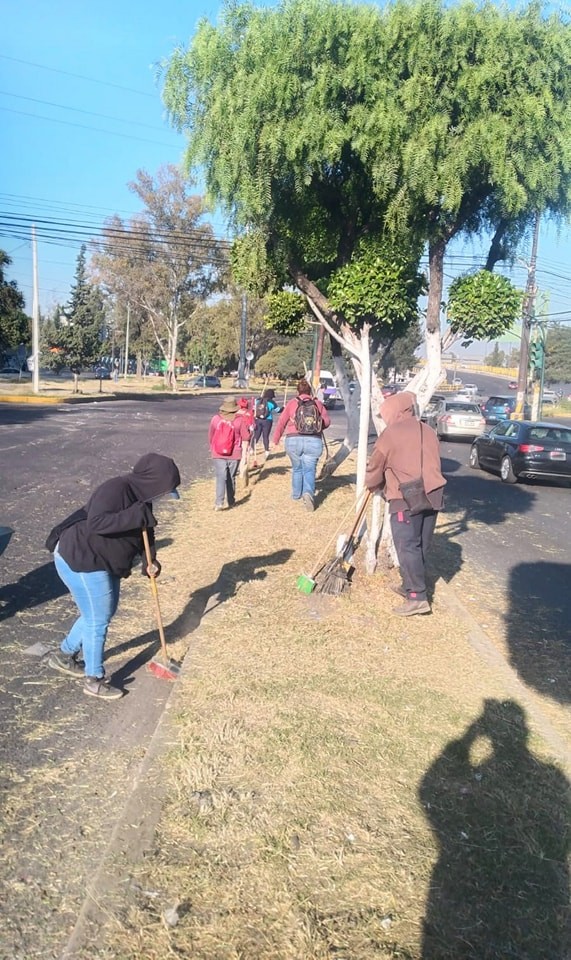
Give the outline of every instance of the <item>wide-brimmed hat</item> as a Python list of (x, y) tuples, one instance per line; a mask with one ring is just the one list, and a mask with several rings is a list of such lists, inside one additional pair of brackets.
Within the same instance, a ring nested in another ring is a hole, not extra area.
[(238, 410), (238, 406), (234, 397), (229, 397), (224, 399), (218, 411), (223, 414), (236, 414)]

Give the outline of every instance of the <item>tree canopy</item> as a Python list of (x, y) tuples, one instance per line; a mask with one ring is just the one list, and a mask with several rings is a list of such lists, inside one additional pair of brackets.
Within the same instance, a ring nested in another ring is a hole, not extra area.
[(87, 368), (100, 357), (105, 334), (105, 316), (103, 298), (98, 287), (90, 282), (87, 276), (86, 261), (86, 246), (82, 245), (77, 259), (76, 272), (69, 303), (64, 311), (58, 311), (53, 321), (45, 331), (42, 340), (43, 351), (42, 362), (53, 369), (59, 369), (63, 366), (68, 366), (74, 375), (76, 388), (79, 375), (83, 369)]
[(148, 325), (158, 349), (167, 362), (166, 382), (174, 389), (176, 385), (175, 369), (180, 335), (188, 324), (193, 312), (218, 286), (220, 273), (228, 263), (222, 245), (215, 240), (211, 226), (203, 221), (206, 208), (202, 197), (190, 192), (194, 183), (185, 181), (176, 167), (168, 165), (159, 170), (155, 177), (140, 169), (130, 188), (143, 204), (143, 211), (126, 223), (117, 215), (107, 221), (104, 230), (104, 239), (92, 261), (95, 272), (110, 296), (124, 308), (129, 304), (138, 318), (138, 323)]
[(545, 348), (545, 380), (549, 383), (571, 383), (571, 330), (568, 326), (558, 325), (548, 329)]
[(31, 322), (24, 309), (25, 305), (24, 296), (18, 288), (16, 282), (7, 280), (5, 276), (5, 268), (10, 266), (12, 262), (8, 254), (0, 249), (0, 355), (11, 349), (15, 349), (21, 344), (29, 344), (31, 335)]
[(237, 268), (268, 290), (292, 280), (328, 311), (327, 279), (349, 263), (362, 270), (361, 260), (353, 256), (362, 238), (389, 234), (398, 247), (412, 235), (429, 244), (430, 280), (427, 330), (439, 333), (443, 262), (447, 243), (459, 233), (492, 235), (487, 266), (504, 257), (537, 210), (560, 216), (569, 212), (571, 195), (571, 34), (568, 22), (556, 15), (546, 16), (535, 1), (520, 11), (466, 1), (450, 8), (438, 0), (400, 0), (384, 7), (319, 0), (287, 0), (276, 8), (257, 8), (249, 4), (228, 3), (216, 27), (203, 19), (188, 49), (178, 48), (165, 65), (164, 99), (174, 123), (189, 132), (188, 163), (202, 167), (210, 195), (223, 207), (236, 228), (249, 231), (237, 253)]

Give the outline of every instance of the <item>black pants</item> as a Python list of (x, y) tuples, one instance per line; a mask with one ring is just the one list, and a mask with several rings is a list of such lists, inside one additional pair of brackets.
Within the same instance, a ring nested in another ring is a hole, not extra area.
[(400, 566), (403, 583), (409, 599), (427, 600), (425, 572), (425, 559), (433, 537), (437, 515), (437, 511), (426, 511), (413, 517), (407, 511), (391, 515), (391, 527), (396, 551)]
[(265, 419), (255, 418), (255, 428), (252, 440), (252, 448), (255, 449), (255, 445), (261, 436), (265, 452), (269, 452), (269, 439), (273, 421), (270, 419)]

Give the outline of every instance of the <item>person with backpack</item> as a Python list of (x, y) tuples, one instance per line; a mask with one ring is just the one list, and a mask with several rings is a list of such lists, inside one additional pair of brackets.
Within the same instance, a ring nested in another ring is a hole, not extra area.
[(297, 384), (297, 395), (286, 404), (278, 420), (274, 437), (274, 446), (278, 445), (282, 436), (285, 435), (285, 448), (292, 464), (292, 500), (302, 500), (307, 510), (314, 511), (314, 502), (317, 464), (323, 450), (323, 430), (330, 426), (330, 419), (322, 402), (313, 396), (309, 383), (304, 378)]
[(242, 444), (249, 442), (250, 434), (247, 411), (242, 411), (233, 397), (224, 399), (218, 412), (212, 419), (209, 426), (209, 446), (214, 465), (216, 483), (215, 510), (222, 510), (226, 499), (229, 508), (235, 505), (235, 495), (236, 477), (242, 456)]
[(265, 388), (260, 398), (256, 400), (255, 407), (255, 422), (254, 431), (252, 439), (252, 448), (255, 452), (257, 443), (261, 438), (266, 456), (268, 455), (270, 444), (270, 435), (273, 423), (273, 415), (278, 409), (275, 399), (275, 392), (273, 388)]

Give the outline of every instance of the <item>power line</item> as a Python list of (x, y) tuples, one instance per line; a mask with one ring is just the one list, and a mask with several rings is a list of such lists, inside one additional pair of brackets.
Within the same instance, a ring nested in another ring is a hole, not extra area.
[[(97, 225), (102, 233), (101, 242), (123, 238), (130, 241), (167, 243), (173, 245), (188, 244), (189, 240), (203, 244), (210, 245), (214, 243), (224, 249), (230, 249), (232, 245), (231, 241), (216, 237), (213, 233), (210, 237), (204, 233), (205, 228), (193, 228), (187, 231), (179, 230), (163, 230), (136, 228), (128, 226), (119, 226), (109, 222)], [(93, 240), (93, 224), (71, 219), (68, 220), (30, 216), (26, 214), (14, 214), (0, 211), (0, 225), (14, 230), (28, 230), (33, 225), (48, 236), (70, 235), (65, 239), (80, 237)]]
[(6, 55), (0, 53), (0, 58), (52, 72), (81, 79), (98, 84), (107, 86), (153, 99), (156, 99), (152, 94), (139, 90), (96, 78), (67, 71), (45, 65)]
[(164, 128), (138, 121), (125, 118), (117, 117), (112, 116), (78, 108), (45, 100), (12, 93), (6, 91), (0, 90), (0, 95), (2, 95), (26, 101), (49, 106), (99, 118), (105, 119), (121, 123), (126, 123), (135, 125), (160, 132), (165, 132)]
[(172, 149), (174, 145), (132, 135), (124, 134), (87, 125), (40, 115), (5, 107), (0, 107), (0, 110), (27, 117), (74, 127), (118, 137), (162, 146), (167, 148)]

